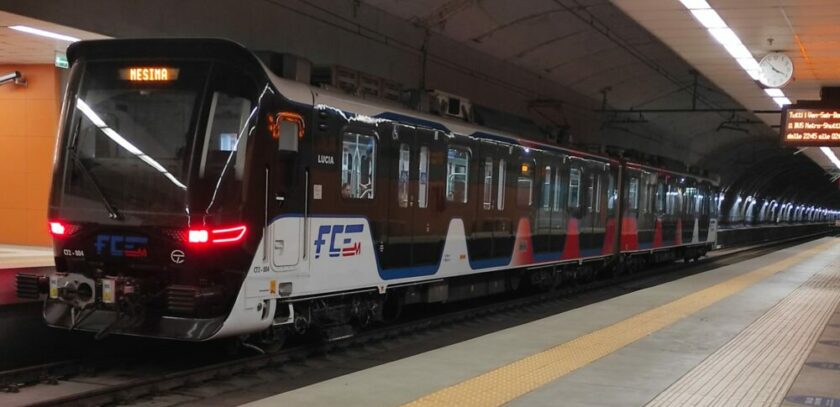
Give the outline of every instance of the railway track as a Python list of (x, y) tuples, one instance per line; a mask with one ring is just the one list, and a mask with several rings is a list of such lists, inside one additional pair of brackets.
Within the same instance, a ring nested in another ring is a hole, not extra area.
[[(149, 361), (146, 354), (116, 354), (99, 357), (61, 361), (0, 372), (0, 387), (11, 393), (38, 392), (42, 389), (55, 397), (18, 397), (0, 394), (0, 404), (7, 405), (14, 401), (29, 400), (23, 404), (35, 406), (50, 405), (97, 406), (131, 402), (139, 399), (156, 398), (195, 386), (207, 386), (243, 377), (253, 378), (266, 371), (262, 380), (241, 379), (240, 388), (266, 383), (276, 377), (276, 368), (285, 369), (280, 376), (307, 376), (303, 372), (313, 368), (309, 362), (321, 358), (314, 368), (337, 363), (336, 369), (358, 349), (377, 347), (383, 354), (393, 351), (392, 342), (406, 342), (417, 354), (427, 349), (421, 344), (436, 332), (445, 332), (453, 343), (623, 294), (758, 256), (779, 246), (824, 236), (820, 234), (806, 236), (721, 252), (695, 262), (691, 266), (675, 263), (632, 274), (501, 301), (474, 301), (439, 315), (417, 317), (406, 322), (378, 327), (341, 340), (298, 345), (277, 352), (230, 358), (220, 357), (216, 360), (188, 360), (184, 363), (160, 362), (168, 356)], [(79, 386), (79, 391), (56, 391), (63, 384), (76, 381), (98, 384), (95, 388)], [(308, 384), (306, 380), (296, 380), (297, 387)], [(438, 338), (434, 347), (447, 345)], [(458, 335), (451, 334), (465, 329), (471, 332)], [(337, 356), (338, 361), (330, 361), (330, 356)]]

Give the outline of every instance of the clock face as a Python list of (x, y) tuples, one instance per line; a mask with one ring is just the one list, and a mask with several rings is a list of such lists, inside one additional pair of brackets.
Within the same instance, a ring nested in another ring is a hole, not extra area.
[(783, 86), (791, 80), (794, 68), (791, 60), (786, 54), (780, 53), (770, 53), (763, 58), (759, 63), (760, 71), (759, 81), (764, 85), (773, 88), (778, 88)]

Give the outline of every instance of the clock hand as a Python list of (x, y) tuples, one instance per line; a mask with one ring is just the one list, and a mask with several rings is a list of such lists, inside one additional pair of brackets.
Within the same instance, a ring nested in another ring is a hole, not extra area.
[(769, 65), (773, 71), (774, 71), (780, 74), (785, 74), (782, 71), (778, 70), (775, 66), (771, 65)]

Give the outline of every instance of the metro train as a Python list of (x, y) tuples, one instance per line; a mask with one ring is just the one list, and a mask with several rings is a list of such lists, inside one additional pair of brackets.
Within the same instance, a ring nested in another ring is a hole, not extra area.
[(246, 337), (261, 343), (276, 343), (287, 335), (313, 329), (335, 338), (395, 316), (402, 307), (414, 304), (450, 302), (528, 287), (546, 288), (658, 262), (697, 258), (714, 248), (720, 195), (715, 180), (528, 140), (468, 123), (371, 102), (275, 76), (255, 55), (238, 44), (223, 40), (88, 40), (72, 44), (66, 53), (72, 65), (61, 117), (48, 216), (55, 251), (56, 271), (46, 277), (19, 275), (18, 295), (44, 297), (44, 319), (49, 326), (106, 334), (122, 334), (192, 341)]

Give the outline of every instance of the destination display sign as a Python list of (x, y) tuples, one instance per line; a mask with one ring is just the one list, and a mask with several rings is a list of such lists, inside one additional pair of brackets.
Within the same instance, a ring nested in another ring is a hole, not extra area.
[(840, 108), (815, 107), (811, 108), (798, 108), (794, 106), (782, 110), (781, 136), (783, 145), (795, 147), (800, 146), (817, 146), (840, 147)]

